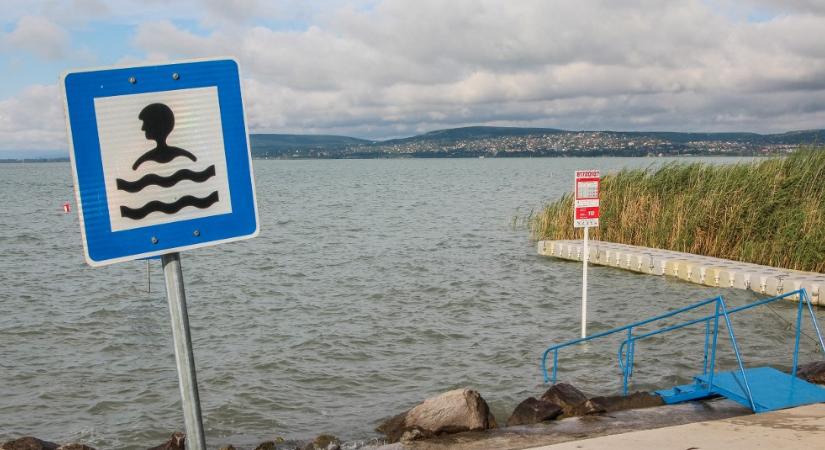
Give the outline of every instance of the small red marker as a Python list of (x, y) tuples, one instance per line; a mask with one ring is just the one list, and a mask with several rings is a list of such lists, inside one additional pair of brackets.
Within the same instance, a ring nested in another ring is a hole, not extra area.
[(63, 204), (63, 209), (64, 213), (70, 213), (71, 211), (71, 206), (69, 202), (68, 201)]

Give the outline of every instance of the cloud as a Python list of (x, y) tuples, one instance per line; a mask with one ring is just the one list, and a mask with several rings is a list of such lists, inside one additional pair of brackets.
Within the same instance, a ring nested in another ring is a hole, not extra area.
[(86, 18), (99, 18), (109, 16), (112, 12), (109, 6), (101, 0), (72, 0), (70, 8), (73, 11)]
[(164, 54), (166, 58), (185, 57), (199, 57), (216, 52), (219, 48), (214, 39), (202, 37), (178, 28), (169, 21), (160, 21), (158, 22), (146, 22), (139, 26), (134, 39), (135, 45), (145, 50), (150, 54)]
[(716, 2), (724, 5), (729, 8), (749, 9), (757, 8), (777, 14), (797, 13), (812, 14), (825, 14), (825, 3), (819, 0), (724, 0), (717, 0)]
[(246, 22), (258, 17), (265, 15), (266, 6), (257, 0), (204, 0), (204, 5), (207, 11), (206, 21), (211, 23), (236, 22)]
[[(232, 34), (220, 29), (202, 37), (167, 23), (142, 25), (135, 45), (156, 56), (180, 57), (232, 54), (240, 58), (247, 81), (247, 102), (253, 129), (263, 131), (356, 133), (369, 130), (369, 138), (414, 133), (424, 128), (481, 123), (531, 124), (572, 128), (781, 131), (787, 128), (822, 127), (820, 112), (806, 111), (793, 101), (816, 102), (825, 98), (825, 48), (817, 44), (825, 38), (825, 18), (801, 0), (769, 20), (753, 22), (735, 20), (704, 2), (666, 2), (639, 0), (630, 8), (626, 2), (594, 1), (573, 3), (562, 1), (416, 1), (386, 0), (366, 8), (343, 7), (304, 30), (275, 30), (257, 25)], [(781, 7), (780, 2), (754, 1), (753, 8)]]
[(69, 47), (69, 35), (63, 28), (47, 18), (39, 16), (24, 16), (18, 21), (14, 30), (2, 37), (7, 47), (11, 47), (12, 49), (29, 51), (42, 58), (51, 60), (61, 58)]
[(27, 88), (16, 97), (0, 101), (0, 149), (7, 150), (50, 150), (66, 148), (67, 140), (61, 95), (56, 85), (32, 85)]
[[(178, 5), (169, 20), (139, 20), (132, 42), (133, 48), (121, 61), (163, 61), (180, 58), (234, 56), (240, 59), (250, 126), (252, 132), (337, 133), (372, 138), (402, 136), (444, 127), (477, 124), (546, 126), (573, 129), (778, 132), (793, 129), (825, 127), (825, 27), (825, 11), (814, 1), (745, 0), (697, 0), (684, 2), (595, 0), (576, 2), (557, 0), (463, 0), (371, 1), (329, 0), (311, 5), (298, 1), (263, 2), (251, 0), (209, 1), (201, 5)], [(189, 20), (179, 20), (183, 10), (189, 11)], [(108, 4), (113, 15), (121, 9)]]

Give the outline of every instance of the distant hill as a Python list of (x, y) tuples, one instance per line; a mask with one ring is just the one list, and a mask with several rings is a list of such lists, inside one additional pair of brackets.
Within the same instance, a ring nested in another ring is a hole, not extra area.
[(825, 130), (804, 130), (802, 131), (794, 131), (778, 134), (766, 135), (767, 139), (774, 143), (795, 144), (816, 144), (820, 145), (825, 144)]
[(460, 157), (577, 156), (630, 156), (693, 154), (746, 155), (786, 153), (803, 144), (825, 144), (825, 130), (813, 130), (795, 131), (777, 134), (737, 133), (629, 132), (603, 131), (572, 131), (549, 128), (531, 128), (474, 126), (431, 131), (420, 135), (382, 141), (373, 141), (343, 136), (279, 134), (251, 134), (252, 156), (262, 158), (331, 158)]
[(717, 133), (694, 133), (672, 132), (615, 132), (621, 135), (644, 137), (652, 137), (664, 139), (677, 143), (698, 142), (738, 142), (759, 143), (792, 144), (825, 143), (825, 130), (805, 130), (801, 131), (794, 131), (778, 134), (767, 134), (727, 132)]
[(322, 154), (335, 153), (352, 146), (369, 145), (372, 141), (344, 136), (326, 135), (267, 134), (266, 134), (250, 134), (250, 144), (253, 156), (260, 157), (280, 157), (295, 154), (309, 155), (314, 153), (317, 157)]
[(396, 139), (380, 142), (386, 144), (394, 142), (402, 142), (418, 140), (443, 140), (476, 139), (512, 136), (520, 136), (563, 133), (564, 130), (549, 128), (531, 128), (509, 127), (473, 126), (439, 130), (429, 132), (419, 135), (406, 138)]
[[(334, 135), (270, 134), (250, 134), (250, 144), (253, 157), (278, 159), (313, 158), (385, 158), (478, 157), (589, 156), (634, 156), (691, 154), (696, 155), (757, 155), (787, 153), (802, 145), (825, 145), (825, 129), (805, 130), (771, 134), (729, 132), (719, 133), (694, 133), (651, 131), (618, 132), (614, 131), (573, 131), (550, 128), (471, 126), (431, 131), (415, 136), (377, 141)], [(21, 160), (64, 160), (69, 157), (65, 151), (22, 151), (0, 151), (0, 162), (13, 162)]]

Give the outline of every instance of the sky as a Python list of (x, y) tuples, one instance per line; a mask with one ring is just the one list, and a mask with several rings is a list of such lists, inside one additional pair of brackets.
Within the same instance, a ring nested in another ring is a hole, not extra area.
[(70, 69), (164, 62), (203, 57), (236, 57), (240, 62), (249, 129), (254, 133), (338, 134), (373, 139), (408, 136), (437, 129), (471, 125), (551, 127), (574, 130), (741, 131), (768, 133), (825, 127), (825, 0), (578, 0), (76, 0), (3, 0), (0, 24), (0, 152), (30, 154), (45, 150), (66, 151), (67, 141), (59, 74)]

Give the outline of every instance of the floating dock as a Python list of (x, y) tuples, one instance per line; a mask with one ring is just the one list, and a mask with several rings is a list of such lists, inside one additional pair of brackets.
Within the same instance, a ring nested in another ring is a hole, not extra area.
[[(744, 289), (767, 295), (774, 296), (804, 288), (810, 294), (812, 304), (825, 305), (825, 274), (797, 271), (734, 261), (680, 252), (591, 240), (589, 244), (589, 263), (599, 265), (614, 267), (646, 274), (671, 276), (687, 281), (708, 286)], [(583, 243), (579, 240), (546, 240), (538, 242), (538, 254), (575, 261), (582, 261)], [(799, 300), (798, 296), (789, 298)]]

